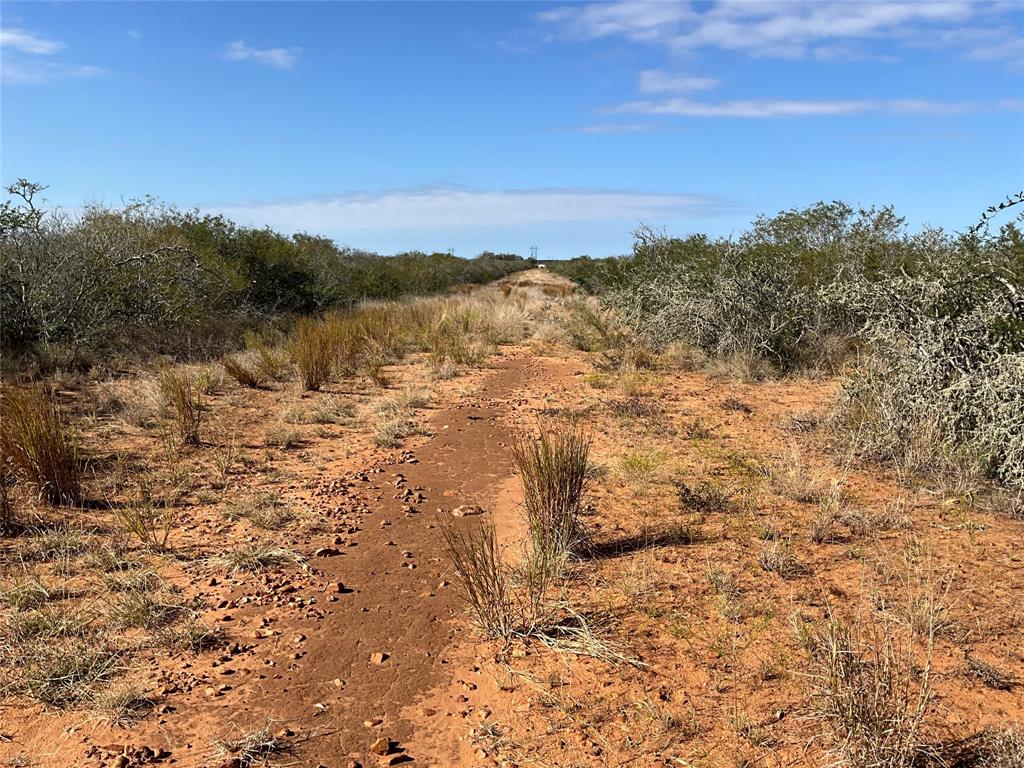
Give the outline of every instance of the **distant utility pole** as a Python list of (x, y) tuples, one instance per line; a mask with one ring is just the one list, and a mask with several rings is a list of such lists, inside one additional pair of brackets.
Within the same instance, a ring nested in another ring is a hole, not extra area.
[(538, 251), (538, 247), (534, 245), (530, 247), (531, 259), (536, 259), (537, 257)]

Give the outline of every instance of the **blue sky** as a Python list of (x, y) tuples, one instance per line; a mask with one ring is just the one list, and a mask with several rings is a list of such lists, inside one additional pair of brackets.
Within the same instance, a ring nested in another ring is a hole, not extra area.
[(536, 244), (544, 257), (605, 256), (629, 250), (631, 229), (641, 220), (674, 232), (739, 233), (755, 215), (832, 198), (863, 205), (892, 204), (913, 224), (963, 229), (990, 203), (1024, 186), (1024, 8), (1021, 2), (675, 2), (550, 3), (2, 2), (2, 181), (25, 177), (48, 184), (51, 203), (72, 207), (88, 200), (113, 202), (150, 194), (177, 205), (224, 212), (242, 223), (327, 234), (344, 244), (387, 252), (454, 248), (462, 256), (489, 249), (527, 253)]

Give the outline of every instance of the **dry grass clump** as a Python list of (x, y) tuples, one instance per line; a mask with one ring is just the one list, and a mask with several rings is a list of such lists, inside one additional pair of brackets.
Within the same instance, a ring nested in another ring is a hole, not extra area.
[(853, 627), (835, 616), (830, 616), (822, 631), (808, 635), (808, 645), (812, 660), (816, 715), (827, 725), (834, 750), (847, 764), (856, 768), (912, 768), (934, 752), (924, 740), (923, 728), (934, 698), (931, 683), (931, 636), (921, 650), (901, 642), (898, 629), (887, 625), (867, 634), (862, 626)]
[(263, 380), (258, 369), (250, 368), (240, 357), (228, 355), (222, 358), (221, 363), (226, 373), (241, 385), (245, 387), (254, 388), (258, 388), (263, 385)]
[(804, 568), (794, 553), (790, 544), (784, 541), (768, 541), (763, 544), (757, 556), (758, 562), (765, 571), (775, 573), (784, 579), (793, 578), (803, 573)]
[(399, 447), (405, 438), (417, 432), (413, 419), (416, 410), (425, 407), (429, 402), (427, 394), (421, 390), (410, 388), (381, 401), (375, 409), (376, 420), (374, 426), (373, 439), (376, 446), (392, 448)]
[(292, 348), (292, 357), (298, 369), (304, 389), (308, 391), (319, 391), (331, 378), (335, 356), (335, 346), (327, 325), (324, 322), (309, 318), (303, 318), (298, 322), (296, 336)]
[(217, 740), (214, 745), (217, 758), (226, 764), (230, 763), (241, 768), (255, 768), (259, 766), (271, 766), (271, 758), (292, 753), (294, 744), (288, 739), (273, 735), (269, 726), (248, 732), (236, 738)]
[(255, 541), (246, 544), (225, 554), (223, 558), (233, 571), (260, 572), (276, 566), (287, 564), (295, 564), (304, 569), (308, 568), (308, 562), (306, 558), (295, 552), (266, 542)]
[(107, 618), (110, 626), (117, 629), (136, 628), (154, 630), (164, 627), (178, 619), (185, 610), (184, 606), (178, 601), (166, 602), (157, 599), (149, 589), (135, 589), (120, 593), (107, 610)]
[(161, 373), (158, 381), (161, 393), (172, 409), (179, 438), (182, 443), (189, 445), (198, 445), (200, 441), (200, 431), (203, 413), (203, 408), (201, 391), (195, 380), (187, 372), (168, 368)]
[(676, 481), (677, 495), (682, 506), (693, 511), (701, 513), (718, 513), (730, 511), (733, 506), (733, 491), (719, 482), (705, 479), (694, 485), (681, 480)]
[(66, 424), (53, 396), (41, 389), (5, 386), (0, 397), (0, 463), (9, 466), (15, 476), (35, 486), (41, 498), (54, 505), (77, 504), (81, 499), (81, 470), (77, 440)]
[(545, 559), (552, 562), (577, 550), (585, 538), (580, 520), (587, 483), (590, 439), (578, 426), (570, 425), (548, 429), (543, 424), (537, 433), (517, 435), (512, 444), (512, 457), (520, 475), (531, 541), (535, 550), (545, 553)]
[(231, 505), (226, 510), (226, 514), (229, 519), (247, 518), (254, 526), (265, 530), (276, 531), (285, 529), (295, 521), (296, 516), (293, 510), (283, 502), (279, 494), (274, 492), (260, 494), (249, 500), (244, 500)]
[(811, 522), (810, 538), (817, 543), (836, 543), (863, 536), (871, 532), (874, 521), (849, 505), (837, 486), (833, 486), (820, 500), (817, 513)]
[(780, 455), (777, 461), (770, 471), (771, 480), (779, 494), (801, 502), (818, 502), (833, 489), (836, 482), (808, 465), (800, 449), (794, 445), (788, 450)]
[(144, 688), (134, 682), (122, 682), (99, 692), (92, 704), (93, 708), (103, 713), (112, 724), (121, 727), (126, 727), (142, 718), (145, 712), (153, 707), (155, 702), (146, 692)]
[(303, 442), (303, 436), (301, 431), (286, 426), (282, 424), (271, 427), (265, 432), (263, 442), (264, 446), (287, 450), (300, 446)]
[(227, 643), (228, 637), (222, 627), (210, 627), (191, 616), (180, 624), (158, 628), (153, 634), (151, 639), (154, 646), (165, 649), (172, 653), (185, 652), (197, 653), (222, 647)]
[(271, 348), (261, 342), (256, 342), (252, 350), (255, 356), (254, 367), (256, 375), (264, 380), (281, 381), (288, 375), (289, 361), (287, 351), (276, 348)]
[(64, 590), (47, 587), (40, 579), (32, 575), (27, 575), (23, 577), (15, 576), (10, 580), (9, 585), (0, 590), (0, 602), (16, 611), (23, 611), (36, 609), (54, 599), (61, 599)]
[(509, 571), (502, 562), (493, 522), (489, 520), (464, 527), (457, 527), (451, 519), (443, 519), (441, 526), (445, 547), (466, 593), (471, 613), (478, 626), (489, 636), (507, 640), (517, 631), (521, 629), (522, 621), (521, 608), (514, 596)]
[(178, 516), (174, 508), (153, 498), (148, 488), (144, 486), (140, 489), (138, 497), (119, 506), (114, 510), (114, 519), (121, 531), (137, 540), (143, 548), (159, 552), (167, 551), (170, 537), (177, 523)]
[(15, 525), (15, 517), (14, 504), (10, 494), (9, 488), (12, 484), (13, 480), (6, 461), (0, 455), (0, 536), (5, 534)]
[(73, 707), (92, 702), (100, 686), (112, 678), (121, 667), (121, 655), (101, 638), (89, 637), (63, 640), (50, 637), (41, 637), (34, 641), (18, 643), (16, 649), (5, 648), (0, 652), (7, 670), (3, 675), (5, 692), (22, 694), (54, 707), (61, 708)]

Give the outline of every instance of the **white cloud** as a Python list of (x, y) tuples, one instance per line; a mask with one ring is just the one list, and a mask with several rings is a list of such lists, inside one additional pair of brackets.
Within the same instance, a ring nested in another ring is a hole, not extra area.
[(644, 93), (675, 93), (688, 92), (713, 89), (718, 85), (718, 81), (714, 78), (683, 75), (675, 75), (666, 73), (660, 70), (643, 70), (639, 76), (639, 92)]
[(18, 28), (0, 29), (0, 48), (12, 50), (31, 55), (48, 55), (53, 54), (65, 47), (64, 43), (52, 40), (33, 32)]
[(650, 40), (659, 38), (665, 29), (696, 16), (685, 2), (667, 2), (663, 0), (652, 2), (622, 0), (618, 2), (569, 6), (538, 13), (538, 18), (543, 21), (560, 25), (570, 36), (584, 38), (595, 38), (618, 35), (638, 40)]
[(223, 58), (234, 61), (245, 61), (252, 60), (279, 69), (291, 69), (296, 63), (301, 52), (301, 48), (296, 47), (284, 48), (256, 49), (248, 45), (243, 41), (235, 41), (226, 45), (223, 54)]
[(93, 78), (104, 75), (106, 71), (99, 67), (88, 65), (65, 64), (60, 62), (31, 60), (5, 60), (2, 70), (2, 83), (12, 85), (45, 84), (56, 80)]
[(732, 210), (730, 205), (711, 197), (694, 194), (666, 194), (578, 189), (486, 190), (443, 187), (343, 195), (330, 197), (203, 207), (244, 223), (269, 226), (284, 231), (336, 232), (345, 231), (435, 230), (477, 227), (506, 227), (561, 222), (629, 221), (686, 217), (690, 215), (724, 213)]
[(843, 1), (829, 0), (719, 0), (708, 5), (692, 5), (685, 0), (665, 0), (661, 2), (638, 2), (634, 0), (616, 0), (607, 3), (571, 5), (540, 13), (537, 18), (568, 37), (590, 39), (614, 36), (661, 45), (678, 54), (708, 48), (741, 51), (755, 57), (800, 58), (814, 53), (819, 60), (840, 60), (874, 58), (873, 54), (835, 45), (840, 42), (882, 40), (941, 39), (945, 33), (962, 34), (969, 23), (988, 24), (977, 32), (988, 32), (1009, 43), (1013, 51), (1012, 34), (998, 18), (1021, 8), (1013, 3), (985, 3), (972, 0)]
[(705, 118), (766, 118), (824, 116), (841, 116), (872, 113), (895, 114), (955, 114), (975, 110), (975, 105), (964, 103), (951, 103), (912, 99), (894, 100), (805, 100), (783, 99), (755, 99), (718, 102), (704, 102), (681, 98), (660, 101), (637, 100), (618, 105), (605, 110), (611, 113), (626, 113), (652, 115), (666, 115)]
[(49, 57), (66, 48), (65, 43), (51, 39), (38, 33), (19, 28), (0, 29), (0, 52), (2, 52), (2, 68), (0, 68), (0, 82), (10, 85), (45, 84), (56, 80), (88, 78), (106, 74), (101, 67), (56, 61)]
[(980, 46), (969, 51), (968, 58), (984, 61), (992, 61), (1005, 60), (1017, 69), (1024, 69), (1024, 37), (1006, 39), (991, 45)]

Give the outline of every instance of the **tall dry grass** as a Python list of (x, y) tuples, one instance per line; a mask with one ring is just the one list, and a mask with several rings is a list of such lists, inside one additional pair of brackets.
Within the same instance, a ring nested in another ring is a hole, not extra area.
[(472, 616), (479, 627), (489, 636), (501, 639), (509, 639), (521, 626), (521, 617), (513, 591), (509, 572), (502, 562), (494, 525), (490, 520), (465, 527), (457, 527), (451, 519), (443, 519), (440, 526), (446, 550), (465, 591)]
[(197, 445), (201, 442), (200, 433), (203, 415), (203, 407), (201, 390), (194, 379), (187, 371), (169, 368), (161, 372), (158, 383), (161, 394), (171, 407), (175, 420), (175, 428), (182, 443), (189, 445)]
[(3, 461), (9, 464), (15, 475), (36, 487), (41, 498), (54, 505), (75, 504), (81, 500), (81, 470), (77, 440), (66, 424), (54, 397), (50, 393), (38, 388), (5, 387), (0, 400), (0, 451)]
[(833, 751), (851, 768), (912, 768), (934, 754), (924, 734), (925, 722), (934, 701), (931, 676), (933, 632), (928, 632), (923, 648), (915, 648), (910, 641), (901, 642), (898, 628), (884, 625), (869, 633), (862, 624), (852, 625), (835, 616), (829, 616), (822, 631), (807, 638), (814, 669), (813, 679), (817, 716), (824, 721), (830, 733)]
[(303, 318), (298, 324), (292, 351), (293, 359), (298, 369), (303, 387), (306, 391), (319, 391), (331, 378), (334, 359), (334, 349), (328, 327), (325, 322), (309, 318)]
[(542, 425), (534, 434), (521, 434), (513, 441), (511, 449), (514, 462), (519, 472), (524, 492), (524, 500), (531, 541), (534, 549), (544, 553), (544, 562), (553, 562), (578, 550), (585, 538), (581, 520), (584, 495), (586, 489), (590, 439), (576, 424), (549, 429)]

